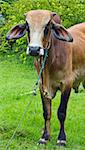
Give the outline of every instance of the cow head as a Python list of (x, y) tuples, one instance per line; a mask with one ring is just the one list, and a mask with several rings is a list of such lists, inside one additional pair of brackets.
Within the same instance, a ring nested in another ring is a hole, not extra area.
[(73, 40), (72, 36), (68, 32), (61, 24), (61, 20), (59, 16), (55, 13), (51, 12), (47, 10), (33, 10), (26, 13), (26, 22), (25, 24), (21, 24), (17, 25), (11, 29), (8, 33), (7, 38), (7, 40), (16, 39), (18, 39), (25, 35), (26, 31), (28, 34), (28, 41), (27, 54), (29, 54), (33, 56), (44, 55), (44, 51), (46, 47), (47, 48), (50, 42), (51, 36), (52, 35), (56, 38), (63, 41), (72, 42)]

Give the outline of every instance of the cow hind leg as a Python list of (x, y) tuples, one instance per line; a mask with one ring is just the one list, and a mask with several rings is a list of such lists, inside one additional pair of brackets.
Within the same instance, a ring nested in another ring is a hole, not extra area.
[(58, 114), (58, 118), (60, 123), (60, 131), (58, 136), (57, 145), (61, 146), (65, 146), (66, 144), (66, 136), (64, 128), (64, 124), (66, 117), (66, 113), (68, 100), (70, 95), (71, 89), (70, 87), (67, 87), (61, 95), (61, 100), (60, 105), (58, 109), (58, 113), (56, 114)]
[(51, 112), (51, 100), (47, 98), (46, 98), (41, 94), (42, 101), (43, 109), (44, 125), (44, 130), (42, 136), (39, 141), (39, 144), (46, 144), (49, 139), (50, 141), (50, 126)]

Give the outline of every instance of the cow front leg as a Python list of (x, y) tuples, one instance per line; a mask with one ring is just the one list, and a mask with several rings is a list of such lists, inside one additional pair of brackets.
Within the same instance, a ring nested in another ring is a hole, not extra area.
[(66, 113), (68, 100), (70, 95), (71, 89), (70, 87), (67, 87), (61, 95), (61, 100), (60, 105), (58, 109), (58, 113), (56, 114), (58, 114), (58, 118), (60, 123), (60, 131), (58, 136), (57, 145), (64, 146), (66, 145), (66, 136), (64, 128), (64, 124), (66, 117)]
[(47, 141), (50, 140), (50, 126), (51, 112), (51, 99), (49, 99), (45, 97), (41, 94), (42, 102), (43, 110), (44, 124), (44, 130), (42, 136), (39, 141), (39, 144), (46, 144)]

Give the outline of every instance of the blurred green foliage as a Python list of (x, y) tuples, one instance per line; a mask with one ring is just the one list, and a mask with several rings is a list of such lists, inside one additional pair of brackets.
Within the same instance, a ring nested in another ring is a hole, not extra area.
[(0, 26), (0, 51), (2, 54), (7, 53), (7, 55), (16, 54), (18, 53), (20, 57), (24, 62), (26, 61), (26, 57), (25, 52), (26, 51), (27, 43), (26, 36), (16, 41), (16, 44), (9, 45), (7, 41), (6, 40), (6, 35), (8, 31), (9, 31), (11, 27), (15, 26), (16, 24), (25, 22), (25, 17), (24, 15), (27, 11), (37, 9), (45, 9), (50, 10), (56, 12), (61, 16), (62, 22), (65, 27), (69, 27), (70, 26), (81, 22), (85, 22), (85, 0), (25, 0), (11, 1), (11, 3), (10, 4), (10, 0), (6, 0), (4, 1), (0, 1), (0, 14), (2, 14), (5, 19)]

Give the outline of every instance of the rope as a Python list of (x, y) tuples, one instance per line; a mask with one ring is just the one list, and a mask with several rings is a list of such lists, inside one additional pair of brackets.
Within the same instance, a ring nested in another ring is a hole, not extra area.
[(45, 49), (45, 54), (43, 62), (40, 70), (38, 78), (33, 88), (33, 91), (30, 91), (28, 94), (28, 92), (24, 94), (20, 94), (20, 96), (32, 94), (35, 96), (36, 96), (36, 92), (40, 79), (42, 72), (45, 66), (46, 60), (48, 56), (48, 49)]
[[(20, 129), (20, 126), (27, 111), (29, 106), (30, 106), (31, 103), (33, 99), (31, 99), (27, 105), (25, 109), (19, 122), (13, 134), (9, 140), (5, 148), (5, 150), (8, 150), (8, 148), (14, 138), (15, 135), (18, 129), (19, 127)], [(37, 82), (35, 83), (33, 91), (31, 91), (28, 93), (26, 94), (28, 95), (33, 94), (31, 95), (36, 96), (36, 90), (38, 86), (41, 75), (44, 68), (45, 67), (46, 59), (48, 55), (48, 49), (46, 49), (45, 52), (44, 60), (43, 61), (42, 66), (40, 70), (40, 71)], [(23, 95), (23, 94), (22, 93), (22, 95)]]
[(39, 83), (42, 72), (45, 66), (46, 60), (48, 56), (48, 49), (45, 49), (45, 54), (44, 58), (41, 69), (40, 70), (38, 78), (36, 83), (35, 84), (33, 91), (34, 95), (36, 95), (36, 90)]
[(22, 116), (18, 124), (18, 125), (15, 130), (13, 134), (7, 144), (5, 148), (5, 150), (8, 150), (8, 148), (14, 138), (15, 135), (22, 122), (25, 115), (28, 109), (28, 108), (30, 105), (32, 101), (30, 101), (26, 107)]

